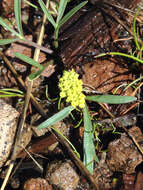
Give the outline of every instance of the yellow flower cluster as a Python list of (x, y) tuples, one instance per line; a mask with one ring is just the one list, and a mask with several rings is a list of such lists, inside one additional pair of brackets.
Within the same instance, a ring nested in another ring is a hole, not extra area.
[(84, 108), (85, 104), (85, 96), (82, 92), (82, 80), (79, 80), (78, 77), (79, 76), (73, 69), (70, 71), (64, 71), (63, 76), (60, 78), (59, 83), (59, 87), (61, 91), (60, 93), (60, 97), (62, 98), (67, 97), (66, 102), (71, 103), (71, 104), (75, 109), (78, 105), (78, 107), (83, 108)]

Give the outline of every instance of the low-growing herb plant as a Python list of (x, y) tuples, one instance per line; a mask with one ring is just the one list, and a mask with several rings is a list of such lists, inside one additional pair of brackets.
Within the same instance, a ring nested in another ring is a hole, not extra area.
[(50, 127), (60, 120), (62, 120), (68, 116), (74, 109), (79, 111), (79, 108), (83, 114), (84, 128), (83, 150), (84, 152), (84, 159), (83, 161), (85, 165), (92, 175), (93, 173), (93, 168), (94, 160), (98, 161), (98, 159), (95, 152), (94, 139), (94, 126), (93, 126), (86, 102), (89, 101), (100, 102), (112, 104), (122, 104), (131, 102), (136, 100), (136, 97), (128, 96), (108, 95), (101, 95), (87, 96), (83, 94), (83, 86), (82, 80), (78, 79), (78, 75), (73, 69), (70, 71), (64, 71), (63, 76), (59, 79), (60, 99), (64, 98), (66, 102), (71, 105), (66, 107), (45, 121), (38, 126), (38, 130), (46, 127)]

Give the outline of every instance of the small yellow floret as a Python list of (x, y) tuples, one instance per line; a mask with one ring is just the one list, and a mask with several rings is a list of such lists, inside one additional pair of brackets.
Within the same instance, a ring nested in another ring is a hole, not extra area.
[(65, 92), (61, 91), (63, 92), (60, 92), (60, 97), (62, 98), (66, 97), (66, 96)]
[(79, 75), (72, 69), (71, 71), (64, 71), (63, 76), (61, 77), (59, 81), (60, 95), (61, 98), (67, 97), (66, 102), (72, 103), (71, 104), (75, 109), (78, 105), (78, 107), (83, 108), (84, 108), (85, 104), (85, 96), (82, 92), (82, 80), (80, 80), (78, 79)]

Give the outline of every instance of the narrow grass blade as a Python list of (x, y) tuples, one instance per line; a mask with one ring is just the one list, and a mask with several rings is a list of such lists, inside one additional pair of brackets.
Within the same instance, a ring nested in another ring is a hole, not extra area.
[(0, 25), (1, 25), (9, 31), (18, 37), (21, 38), (21, 35), (14, 30), (12, 26), (12, 25), (7, 24), (0, 16)]
[(23, 95), (17, 94), (13, 94), (15, 93), (11, 94), (3, 93), (4, 94), (0, 94), (0, 98), (13, 97), (25, 97)]
[(125, 91), (130, 87), (134, 85), (136, 85), (137, 82), (142, 80), (143, 78), (143, 76), (140, 77), (133, 81), (129, 84), (128, 84), (124, 90)]
[(37, 71), (29, 75), (29, 80), (31, 80), (31, 81), (36, 79), (40, 76), (44, 69), (44, 67), (41, 69), (40, 69)]
[(23, 91), (17, 89), (11, 88), (2, 88), (4, 89), (0, 89), (0, 92), (13, 92), (18, 93), (23, 95), (24, 94)]
[(23, 92), (16, 89), (12, 89), (6, 88), (8, 89), (0, 89), (0, 98), (9, 97), (24, 97), (24, 96)]
[(5, 45), (15, 42), (19, 40), (19, 38), (17, 39), (0, 39), (0, 45)]
[[(29, 81), (30, 79), (31, 81), (37, 79), (42, 73), (49, 65), (49, 62), (47, 65), (43, 66), (37, 71), (33, 73), (28, 76), (29, 77)], [(52, 65), (52, 62), (51, 63)]]
[(138, 100), (137, 99), (136, 97), (131, 96), (127, 96), (111, 95), (96, 95), (94, 96), (86, 96), (86, 100), (88, 100), (102, 103), (117, 104), (121, 104), (128, 103), (134, 101)]
[(133, 20), (133, 35), (136, 46), (137, 50), (140, 50), (141, 49), (139, 44), (138, 39), (136, 28), (136, 19), (139, 14), (140, 10), (142, 9), (140, 8), (138, 8)]
[(15, 55), (16, 57), (27, 63), (31, 65), (39, 68), (40, 70), (43, 69), (43, 66), (37, 62), (30, 58), (20, 53), (16, 52)]
[(23, 33), (21, 19), (21, 0), (14, 0), (14, 12), (15, 14), (16, 22), (18, 29), (20, 35), (23, 36)]
[(63, 15), (67, 5), (68, 1), (69, 0), (60, 0), (60, 2), (58, 10), (58, 14), (56, 22), (57, 28)]
[(50, 23), (55, 27), (53, 28), (56, 28), (56, 24), (54, 19), (50, 13), (47, 9), (43, 1), (42, 0), (38, 0), (41, 7), (41, 8), (45, 14)]
[(74, 146), (63, 133), (62, 133), (54, 127), (50, 127), (54, 130), (68, 142), (73, 149), (74, 153), (76, 154), (79, 159), (80, 159), (80, 155)]
[(86, 105), (83, 111), (84, 121), (84, 139), (83, 143), (84, 159), (84, 164), (91, 174), (93, 174), (93, 170), (94, 160), (96, 156), (95, 151), (94, 140), (93, 129), (90, 117), (88, 111), (87, 107)]
[(136, 57), (132, 55), (124, 54), (126, 53), (116, 52), (109, 52), (105, 53), (102, 53), (94, 57), (94, 58), (98, 58), (108, 55), (114, 55), (126, 57), (133, 60), (143, 64), (143, 60)]
[(85, 1), (81, 3), (71, 10), (60, 20), (60, 25), (59, 23), (60, 26), (58, 27), (60, 27), (67, 21), (80, 9), (89, 1)]
[(74, 108), (71, 106), (69, 106), (65, 108), (48, 119), (39, 125), (38, 128), (39, 129), (45, 128), (55, 124), (57, 122), (62, 120), (68, 116)]

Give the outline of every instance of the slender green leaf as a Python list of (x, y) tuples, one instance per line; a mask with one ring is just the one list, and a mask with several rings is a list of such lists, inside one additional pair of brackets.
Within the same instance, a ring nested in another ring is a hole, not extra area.
[(21, 0), (14, 0), (14, 12), (15, 14), (16, 22), (18, 29), (20, 35), (23, 36), (23, 33), (21, 19)]
[(83, 143), (84, 159), (84, 163), (86, 167), (90, 172), (92, 174), (93, 174), (93, 170), (94, 160), (96, 156), (95, 151), (94, 141), (93, 128), (90, 117), (88, 111), (87, 107), (86, 105), (83, 111), (84, 121), (84, 139)]
[(59, 27), (60, 27), (67, 21), (80, 9), (89, 1), (85, 1), (81, 3), (71, 10), (60, 20)]
[(23, 97), (24, 96), (23, 92), (17, 89), (12, 89), (8, 88), (6, 89), (0, 89), (0, 98), (7, 97)]
[(40, 69), (37, 71), (29, 75), (29, 80), (31, 80), (31, 81), (36, 79), (40, 76), (44, 69), (44, 67), (41, 69)]
[[(116, 88), (113, 92), (114, 96), (116, 94), (119, 89), (127, 86), (127, 85), (126, 81), (125, 83), (123, 83)], [(124, 89), (124, 91), (125, 91), (125, 90)]]
[(121, 104), (128, 103), (134, 101), (138, 100), (137, 99), (136, 97), (131, 96), (127, 96), (111, 95), (97, 95), (93, 96), (86, 96), (86, 100), (88, 100), (98, 102), (104, 103), (115, 104)]
[(69, 0), (60, 0), (60, 2), (58, 10), (58, 14), (56, 22), (57, 28), (63, 15), (67, 5), (68, 1)]
[(136, 57), (132, 55), (127, 54), (119, 52), (108, 52), (106, 53), (102, 53), (94, 57), (95, 58), (104, 57), (102, 56), (110, 55), (114, 55), (126, 57), (133, 60), (143, 64), (143, 60), (138, 58), (139, 57)]
[(40, 3), (41, 8), (45, 14), (50, 23), (55, 27), (53, 28), (56, 28), (56, 24), (54, 19), (50, 12), (48, 11), (43, 1), (41, 0), (39, 0), (39, 5)]
[(12, 93), (14, 94), (9, 94), (3, 93), (5, 94), (0, 94), (0, 98), (13, 97), (25, 97), (23, 95), (17, 94)]
[(20, 53), (16, 52), (15, 55), (16, 57), (27, 63), (31, 65), (39, 68), (40, 70), (43, 69), (43, 66), (37, 62), (27, 56), (24, 55)]
[(143, 76), (142, 76), (138, 78), (130, 83), (131, 84), (126, 85), (126, 88), (123, 90), (125, 91), (130, 87), (134, 85), (136, 85), (137, 82), (142, 80), (143, 78)]
[(1, 25), (9, 31), (11, 32), (18, 37), (21, 38), (21, 35), (14, 30), (12, 26), (13, 25), (7, 24), (0, 16), (0, 25)]
[(140, 10), (142, 9), (140, 8), (138, 8), (133, 20), (133, 35), (136, 46), (137, 50), (140, 50), (141, 49), (139, 44), (138, 39), (136, 28), (136, 19), (139, 14)]
[(45, 128), (55, 124), (55, 123), (60, 121), (67, 117), (71, 112), (74, 108), (71, 106), (69, 106), (65, 108), (48, 119), (39, 125), (38, 128), (39, 129)]
[(15, 39), (0, 39), (0, 45), (5, 45), (15, 42), (19, 40), (19, 38)]
[(73, 149), (74, 153), (76, 154), (79, 159), (80, 159), (80, 155), (74, 146), (63, 133), (62, 133), (54, 127), (50, 127), (54, 130), (68, 142)]
[(29, 77), (29, 81), (30, 79), (31, 81), (37, 79), (47, 67), (48, 65), (49, 67), (49, 62), (46, 66), (42, 66), (39, 70), (33, 73), (28, 76)]
[(2, 88), (4, 89), (0, 89), (0, 92), (11, 92), (9, 93), (14, 92), (24, 95), (22, 94), (24, 94), (23, 91), (17, 89), (11, 88)]

